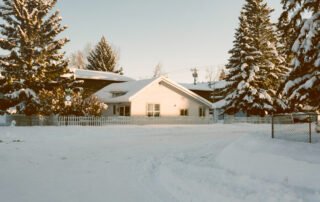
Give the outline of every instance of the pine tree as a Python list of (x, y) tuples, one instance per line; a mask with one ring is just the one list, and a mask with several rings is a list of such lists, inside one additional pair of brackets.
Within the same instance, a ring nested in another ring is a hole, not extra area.
[(294, 110), (300, 110), (309, 107), (320, 110), (320, 104), (319, 100), (320, 92), (320, 0), (282, 0), (284, 11), (282, 15), (288, 16), (288, 23), (283, 25), (287, 30), (291, 29), (293, 33), (297, 33), (294, 42), (292, 40), (289, 49), (293, 55), (292, 66), (292, 70), (285, 84), (284, 93), (289, 100), (291, 108)]
[(111, 72), (115, 73), (122, 74), (123, 72), (122, 68), (118, 69), (116, 69), (117, 56), (110, 45), (107, 42), (106, 38), (102, 37), (100, 41), (97, 45), (94, 50), (93, 49), (88, 57), (88, 62), (87, 69), (91, 70), (102, 71)]
[(280, 55), (285, 58), (286, 66), (290, 69), (290, 65), (293, 58), (293, 54), (291, 48), (294, 42), (298, 35), (298, 34), (296, 30), (296, 25), (290, 24), (289, 21), (289, 13), (287, 12), (283, 12), (278, 20), (277, 26), (278, 38), (279, 43), (278, 44), (278, 50)]
[(276, 98), (276, 92), (281, 83), (279, 75), (283, 73), (283, 59), (278, 53), (276, 45), (277, 41), (275, 30), (270, 20), (270, 14), (272, 11), (263, 0), (247, 0), (242, 10), (240, 18), (240, 26), (236, 31), (234, 45), (233, 49), (228, 52), (231, 54), (227, 68), (228, 72), (225, 79), (228, 84), (224, 92), (226, 103), (224, 109), (227, 114), (234, 114), (241, 111), (247, 113), (247, 115), (258, 115), (262, 116), (274, 112), (274, 102)]
[(288, 26), (288, 15), (284, 13), (283, 13), (278, 20), (277, 26), (276, 26), (278, 43), (277, 44), (277, 48), (279, 55), (283, 58), (282, 63), (282, 65), (278, 66), (279, 69), (278, 78), (280, 84), (277, 90), (276, 97), (274, 101), (274, 108), (276, 113), (283, 113), (290, 112), (290, 109), (288, 105), (288, 101), (284, 95), (283, 94), (283, 90), (285, 82), (287, 78), (288, 74), (291, 70), (291, 65), (290, 65), (293, 55), (289, 47), (294, 37), (295, 33), (294, 29)]
[(67, 62), (64, 58), (64, 53), (60, 52), (61, 48), (69, 41), (65, 38), (59, 39), (54, 39), (67, 28), (61, 25), (61, 18), (58, 11), (52, 12), (57, 0), (3, 0), (3, 4), (0, 7), (0, 16), (3, 22), (0, 26), (0, 46), (8, 55), (0, 57), (0, 67), (4, 70), (3, 74), (4, 78), (0, 87), (0, 91), (4, 94), (6, 99), (0, 104), (3, 110), (10, 113), (24, 113), (29, 115), (38, 113), (40, 105), (40, 101), (38, 95), (41, 90), (48, 90), (52, 91), (58, 87), (63, 89), (70, 85), (70, 80), (61, 76), (68, 73)]

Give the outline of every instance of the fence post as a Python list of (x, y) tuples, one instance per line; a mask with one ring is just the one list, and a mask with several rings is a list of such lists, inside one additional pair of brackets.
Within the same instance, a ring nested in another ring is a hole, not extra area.
[(312, 143), (312, 124), (311, 115), (309, 115), (309, 143)]
[(271, 120), (272, 130), (271, 128), (272, 132), (271, 131), (272, 134), (272, 139), (274, 139), (274, 115), (271, 116)]

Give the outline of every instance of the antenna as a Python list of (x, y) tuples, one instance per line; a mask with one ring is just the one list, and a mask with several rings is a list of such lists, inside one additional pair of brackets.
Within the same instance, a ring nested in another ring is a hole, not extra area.
[(198, 69), (197, 68), (193, 68), (192, 70), (191, 68), (192, 75), (194, 79), (194, 85), (198, 84), (197, 83), (198, 73)]

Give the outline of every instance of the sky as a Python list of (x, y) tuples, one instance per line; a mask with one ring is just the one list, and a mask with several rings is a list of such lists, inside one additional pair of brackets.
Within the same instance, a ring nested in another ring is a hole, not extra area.
[[(125, 0), (72, 0), (60, 0), (55, 8), (60, 10), (64, 25), (68, 25), (68, 29), (60, 37), (68, 37), (71, 41), (65, 46), (65, 50), (68, 55), (78, 50), (83, 50), (87, 44), (95, 45), (103, 35), (118, 52), (120, 57), (118, 65), (123, 67), (125, 75), (137, 79), (151, 78), (155, 67), (160, 62), (164, 72), (172, 79), (178, 82), (193, 82), (191, 68), (199, 68), (199, 81), (206, 81), (206, 74), (207, 68), (215, 71), (228, 62), (228, 52), (232, 47), (233, 36), (238, 24), (238, 19), (244, 0)], [(275, 22), (281, 11), (280, 0), (267, 0), (268, 5), (276, 10), (271, 17)]]

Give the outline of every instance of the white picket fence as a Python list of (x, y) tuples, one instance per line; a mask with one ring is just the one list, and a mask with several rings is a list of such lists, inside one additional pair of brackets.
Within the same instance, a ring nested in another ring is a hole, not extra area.
[[(0, 116), (0, 126), (7, 126), (11, 125), (14, 120), (16, 126), (94, 126), (117, 125), (150, 125), (173, 124), (212, 124), (218, 122), (212, 117), (146, 117), (88, 117), (66, 116), (36, 116), (14, 115), (9, 115), (5, 116)], [(224, 119), (220, 123), (228, 124), (241, 123), (267, 124), (272, 122), (272, 116), (260, 117), (255, 116), (251, 117), (238, 117), (226, 115), (225, 114)], [(294, 123), (295, 116), (291, 115), (287, 115), (285, 116), (278, 116), (274, 117), (274, 124), (290, 124)]]
[(59, 116), (58, 119), (58, 126), (94, 126), (117, 125), (150, 125), (173, 124), (213, 124), (213, 118), (209, 117), (205, 118), (197, 117), (87, 117), (65, 116)]

